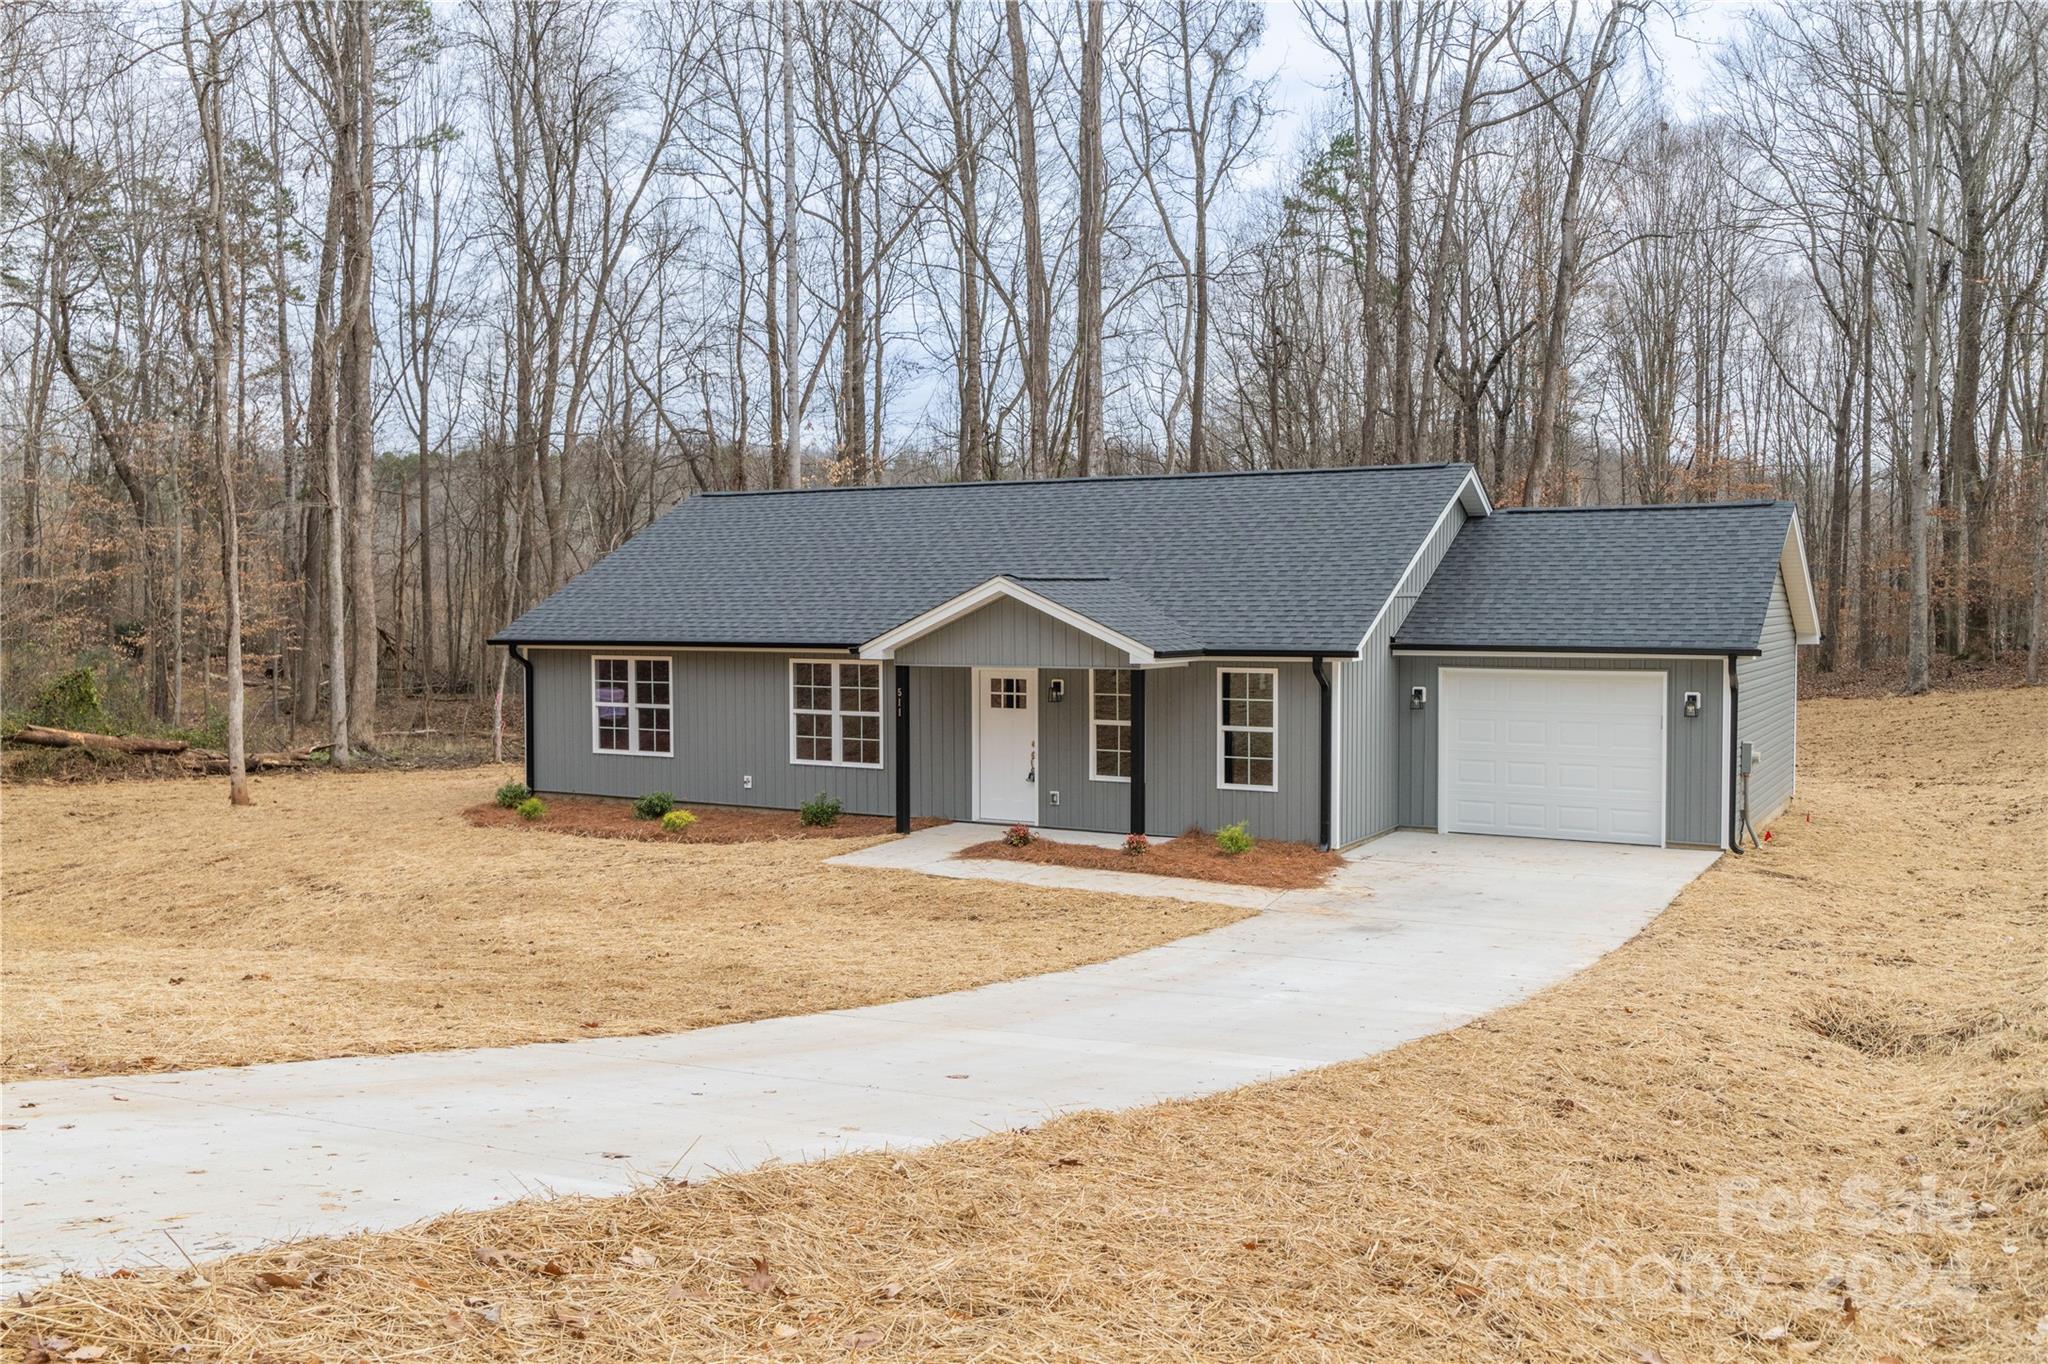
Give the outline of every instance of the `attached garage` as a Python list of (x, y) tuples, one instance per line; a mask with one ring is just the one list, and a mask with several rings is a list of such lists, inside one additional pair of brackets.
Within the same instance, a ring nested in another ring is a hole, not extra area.
[(1439, 669), (1438, 740), (1441, 759), (1438, 825), (1443, 831), (1660, 845), (1665, 841), (1665, 673), (1447, 668)]
[(1797, 649), (1818, 640), (1818, 619), (1798, 524), (1789, 503), (1749, 502), (1619, 508), (1504, 509), (1466, 522), (1395, 634), (1392, 649), (1397, 824), (1441, 831), (1637, 844), (1728, 847), (1745, 814), (1759, 828), (1785, 806), (1796, 784)]

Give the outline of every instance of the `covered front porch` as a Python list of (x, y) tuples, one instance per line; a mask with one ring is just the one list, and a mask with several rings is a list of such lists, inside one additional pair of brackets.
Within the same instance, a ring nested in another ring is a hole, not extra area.
[(899, 830), (922, 815), (962, 813), (972, 822), (1159, 837), (1244, 822), (1255, 836), (1328, 845), (1330, 826), (1330, 668), (1324, 660), (1300, 658), (1211, 659), (1195, 654), (1168, 618), (1110, 579), (995, 579), (869, 642), (861, 656), (892, 663), (894, 767)]

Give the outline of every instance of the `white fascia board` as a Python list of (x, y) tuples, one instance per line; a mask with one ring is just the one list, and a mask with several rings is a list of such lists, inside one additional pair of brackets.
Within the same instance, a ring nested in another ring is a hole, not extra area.
[(897, 648), (956, 621), (998, 599), (1009, 597), (1125, 653), (1132, 665), (1151, 665), (1156, 659), (1153, 649), (1080, 613), (1063, 606), (1006, 577), (1000, 575), (886, 631), (860, 646), (859, 658), (880, 660), (893, 658)]
[(1790, 611), (1793, 616), (1796, 645), (1816, 645), (1822, 640), (1820, 615), (1799, 519), (1796, 510), (1791, 519), (1780, 559), (1780, 571), (1785, 583)]

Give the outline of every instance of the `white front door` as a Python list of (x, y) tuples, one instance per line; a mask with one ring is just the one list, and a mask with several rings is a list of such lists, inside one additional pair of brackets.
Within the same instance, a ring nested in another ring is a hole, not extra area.
[(975, 671), (976, 715), (975, 745), (976, 819), (987, 822), (1036, 824), (1038, 820), (1037, 768), (1038, 724), (1035, 669), (988, 669)]
[(1439, 673), (1439, 827), (1443, 831), (1659, 845), (1664, 842), (1666, 676), (1661, 672), (1443, 668)]

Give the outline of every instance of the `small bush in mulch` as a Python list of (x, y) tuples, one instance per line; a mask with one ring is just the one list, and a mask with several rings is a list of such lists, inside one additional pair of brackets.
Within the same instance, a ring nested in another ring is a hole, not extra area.
[(517, 805), (516, 811), (520, 818), (528, 822), (540, 821), (546, 813), (546, 806), (543, 801), (536, 797), (529, 797)]
[(1240, 822), (1224, 826), (1217, 831), (1215, 841), (1218, 850), (1228, 856), (1240, 856), (1251, 851), (1255, 845), (1246, 825)]
[[(1265, 840), (1240, 853), (1227, 853), (1200, 830), (1191, 829), (1181, 837), (1156, 844), (1146, 840), (1141, 873), (1278, 889), (1310, 889), (1318, 886), (1344, 861), (1338, 853), (1321, 851), (1305, 843)], [(959, 858), (1019, 861), (1115, 872), (1140, 873), (1127, 839), (1119, 848), (1065, 842), (1039, 835), (1018, 846), (1005, 837), (971, 845), (955, 855)]]
[(1122, 845), (1122, 850), (1125, 854), (1135, 856), (1144, 854), (1150, 850), (1151, 844), (1147, 836), (1141, 833), (1132, 833), (1126, 837)]
[(1021, 848), (1029, 846), (1034, 840), (1034, 836), (1030, 828), (1022, 824), (1014, 824), (1006, 830), (1003, 841), (1008, 847)]
[(639, 798), (633, 802), (633, 810), (636, 817), (645, 820), (659, 820), (675, 809), (675, 801), (673, 796), (666, 792), (654, 792)]
[(801, 822), (805, 827), (830, 828), (839, 822), (842, 812), (841, 801), (822, 791), (816, 797), (803, 803), (798, 811)]
[(500, 786), (495, 793), (495, 802), (500, 808), (515, 809), (531, 797), (532, 793), (524, 783), (515, 781)]
[(675, 809), (664, 813), (660, 819), (660, 825), (664, 832), (674, 834), (681, 834), (697, 823), (697, 816), (689, 810)]

